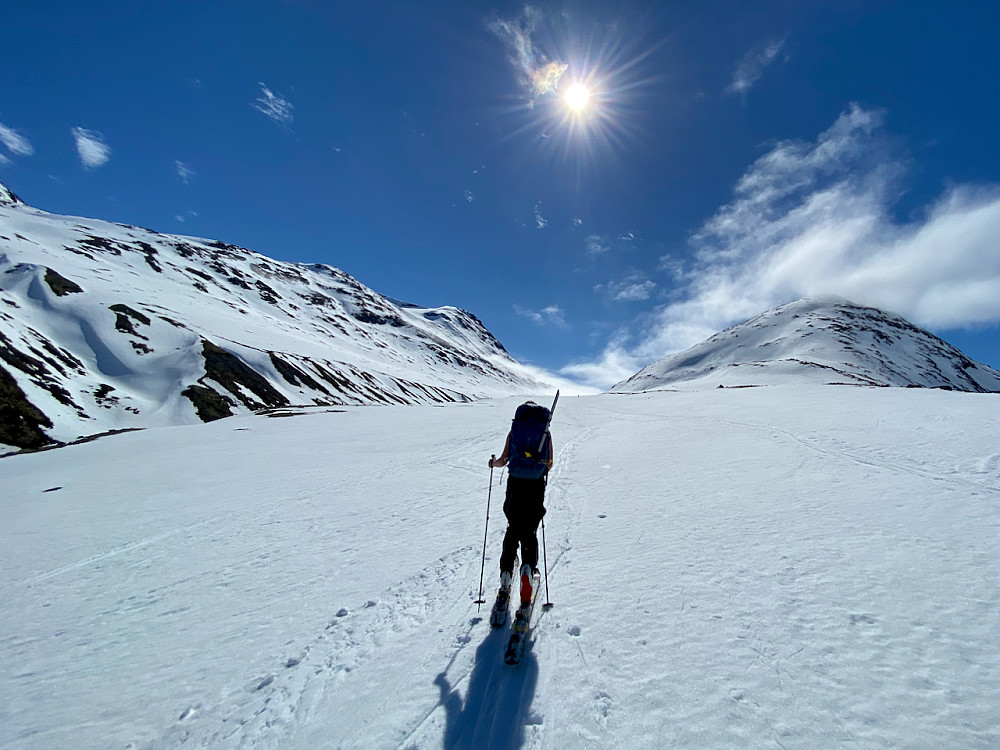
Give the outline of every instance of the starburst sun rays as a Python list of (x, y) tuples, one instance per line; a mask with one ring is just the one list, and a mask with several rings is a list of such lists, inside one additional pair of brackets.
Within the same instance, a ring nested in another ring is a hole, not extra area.
[(539, 14), (496, 24), (491, 28), (506, 42), (510, 60), (517, 70), (522, 86), (522, 95), (504, 114), (519, 122), (506, 135), (512, 139), (530, 138), (535, 147), (531, 151), (543, 150), (554, 156), (596, 162), (644, 139), (637, 108), (640, 91), (654, 79), (640, 76), (641, 64), (659, 44), (643, 49), (623, 37), (615, 27), (604, 27), (601, 41), (581, 42), (577, 34), (545, 35), (540, 30), (542, 20)]

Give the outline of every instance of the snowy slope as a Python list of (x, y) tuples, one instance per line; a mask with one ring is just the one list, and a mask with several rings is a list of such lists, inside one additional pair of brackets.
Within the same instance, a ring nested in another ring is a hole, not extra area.
[(0, 185), (0, 404), (17, 403), (19, 434), (9, 428), (0, 441), (27, 446), (115, 429), (190, 423), (267, 407), (292, 405), (445, 402), (539, 389), (538, 380), (510, 356), (474, 315), (454, 307), (422, 308), (385, 298), (336, 268), (278, 262), (249, 250), (214, 241), (160, 234), (140, 228), (49, 214), (29, 207)]
[(941, 388), (975, 392), (1000, 392), (1000, 372), (971, 360), (954, 347), (900, 317), (876, 309), (859, 306), (840, 298), (818, 298), (801, 300), (770, 310), (744, 323), (728, 329), (687, 350), (659, 360), (610, 390), (617, 392), (639, 392), (668, 386), (703, 387), (815, 383)]
[[(0, 459), (0, 715), (0, 746), (14, 750), (57, 748), (515, 748), (565, 750), (580, 748), (995, 748), (1000, 746), (1000, 593), (995, 562), (1000, 558), (1000, 396), (929, 390), (781, 386), (562, 399), (553, 429), (557, 463), (548, 488), (547, 553), (552, 610), (538, 615), (528, 658), (514, 670), (502, 664), (503, 634), (492, 632), (476, 607), (491, 453), (499, 452), (516, 401), (314, 410), (289, 418), (254, 416), (125, 434), (67, 448)], [(501, 535), (500, 486), (495, 486), (487, 555), (487, 586), (494, 587)]]

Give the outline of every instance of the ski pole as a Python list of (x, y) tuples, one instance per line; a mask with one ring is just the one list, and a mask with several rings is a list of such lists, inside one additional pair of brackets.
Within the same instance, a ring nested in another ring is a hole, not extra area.
[(542, 522), (543, 552), (543, 561), (545, 572), (546, 602), (543, 607), (543, 609), (548, 609), (554, 606), (550, 599), (549, 592), (547, 562), (547, 556), (545, 536), (545, 529), (544, 516)]
[(493, 467), (493, 463), (495, 459), (495, 455), (491, 455), (490, 466), (490, 478), (486, 516), (486, 527), (484, 531), (484, 538), (479, 597), (476, 601), (478, 612), (482, 603), (486, 603), (483, 597), (483, 585), (485, 565), (485, 558), (488, 534), (488, 527), (492, 489)]

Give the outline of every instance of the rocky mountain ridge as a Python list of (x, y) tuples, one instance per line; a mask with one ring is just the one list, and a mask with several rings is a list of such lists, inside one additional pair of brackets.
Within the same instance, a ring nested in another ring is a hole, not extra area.
[(473, 314), (455, 307), (424, 308), (383, 297), (336, 267), (280, 262), (256, 252), (219, 241), (163, 234), (133, 226), (51, 214), (32, 208), (0, 184), (0, 443), (31, 448), (110, 430), (205, 421), (264, 408), (457, 401), (548, 389), (514, 359)]

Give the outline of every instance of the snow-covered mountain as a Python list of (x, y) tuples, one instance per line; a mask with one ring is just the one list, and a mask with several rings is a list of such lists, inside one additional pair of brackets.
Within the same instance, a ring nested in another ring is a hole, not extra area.
[(705, 387), (819, 383), (879, 386), (942, 388), (970, 392), (1000, 392), (1000, 371), (975, 362), (939, 338), (896, 315), (855, 304), (838, 297), (801, 299), (768, 311), (748, 321), (721, 332), (687, 350), (658, 360), (610, 390), (621, 393), (646, 391), (681, 384), (687, 387)]
[(116, 429), (192, 423), (268, 407), (386, 403), (449, 402), (546, 388), (516, 362), (473, 314), (454, 307), (424, 308), (385, 298), (333, 266), (284, 263), (224, 242), (162, 234), (133, 226), (50, 214), (30, 207), (0, 184), (0, 442), (28, 448)]

